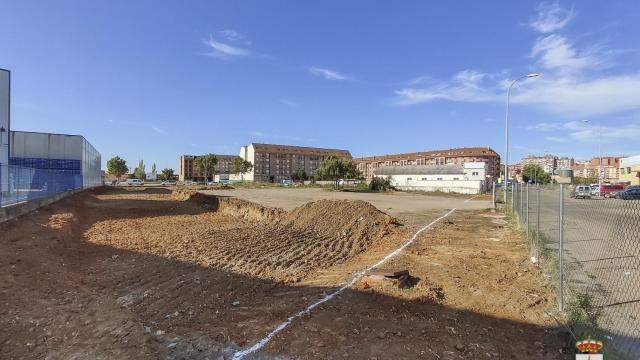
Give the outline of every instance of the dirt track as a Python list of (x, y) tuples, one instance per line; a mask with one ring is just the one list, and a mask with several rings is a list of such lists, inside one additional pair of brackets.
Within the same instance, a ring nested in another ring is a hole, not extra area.
[[(0, 347), (2, 358), (49, 359), (215, 359), (228, 357), (239, 347), (245, 347), (263, 336), (275, 326), (395, 247), (417, 228), (412, 224), (399, 225), (390, 217), (363, 202), (329, 201), (309, 204), (290, 212), (224, 199), (219, 200), (182, 194), (172, 197), (164, 188), (81, 194), (1, 226), (0, 259), (1, 276)], [(527, 264), (525, 252), (518, 239), (499, 220), (482, 209), (457, 214), (422, 236), (389, 266), (406, 268), (420, 280), (410, 289), (360, 284), (277, 336), (258, 357), (387, 359), (536, 358), (557, 359), (563, 343), (545, 311), (553, 296), (541, 283), (541, 275)], [(434, 210), (423, 223), (436, 217)]]

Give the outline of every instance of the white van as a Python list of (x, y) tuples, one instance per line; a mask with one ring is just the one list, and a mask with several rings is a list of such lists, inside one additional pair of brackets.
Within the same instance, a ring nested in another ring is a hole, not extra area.
[(140, 179), (128, 179), (127, 181), (127, 185), (130, 186), (143, 186), (144, 184), (144, 180)]

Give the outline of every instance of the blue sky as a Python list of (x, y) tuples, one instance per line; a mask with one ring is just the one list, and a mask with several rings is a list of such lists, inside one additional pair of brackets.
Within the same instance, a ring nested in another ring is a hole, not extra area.
[(640, 154), (640, 1), (529, 2), (525, 1), (391, 2), (353, 1), (107, 1), (3, 1), (0, 17), (0, 67), (12, 70), (12, 128), (20, 130), (83, 134), (101, 151), (104, 160), (119, 154), (132, 165), (142, 158), (148, 164), (176, 168), (179, 154), (224, 153), (236, 154), (240, 146), (253, 141), (348, 149), (356, 156), (415, 151), (462, 146), (491, 146), (502, 154), (504, 150), (504, 106), (507, 81), (528, 72), (541, 72), (541, 77), (524, 81), (514, 88), (512, 98), (510, 159), (518, 159), (526, 154), (548, 152), (585, 158), (596, 155), (599, 136), (605, 154)]

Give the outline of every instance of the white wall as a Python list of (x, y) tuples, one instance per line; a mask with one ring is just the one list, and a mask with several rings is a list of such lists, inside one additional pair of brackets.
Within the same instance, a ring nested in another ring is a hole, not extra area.
[(8, 191), (8, 175), (9, 153), (9, 137), (10, 131), (9, 127), (10, 105), (10, 74), (8, 71), (0, 69), (0, 127), (4, 128), (5, 132), (0, 132), (0, 191), (4, 192)]
[(476, 180), (485, 181), (487, 176), (488, 171), (486, 162), (468, 162), (464, 164), (465, 178), (469, 180)]
[[(464, 175), (460, 174), (458, 175), (446, 174), (444, 175), (394, 175), (390, 176), (391, 184), (401, 190), (422, 191), (432, 191), (453, 192), (467, 194), (478, 194), (483, 190), (484, 180), (466, 180)], [(453, 180), (457, 178), (459, 180)]]
[(84, 137), (80, 137), (82, 140), (82, 161), (81, 165), (83, 180), (83, 188), (90, 188), (96, 186), (102, 185), (101, 162), (101, 155)]
[[(245, 160), (251, 162), (251, 163), (255, 168), (255, 150), (252, 143), (247, 146), (243, 146), (241, 147), (239, 156)], [(246, 173), (243, 177), (245, 181), (254, 181), (254, 172), (253, 167), (251, 171)]]
[(83, 160), (83, 137), (75, 135), (68, 135), (30, 132), (12, 131), (10, 137), (11, 157), (34, 158), (75, 160)]

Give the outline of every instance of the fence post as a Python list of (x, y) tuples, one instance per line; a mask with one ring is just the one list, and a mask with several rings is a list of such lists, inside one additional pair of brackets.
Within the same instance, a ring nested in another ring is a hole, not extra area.
[(511, 208), (512, 212), (515, 212), (515, 194), (516, 188), (515, 183), (512, 183), (511, 200)]
[(563, 312), (563, 244), (563, 234), (563, 223), (564, 201), (564, 191), (563, 184), (560, 184), (559, 203), (559, 264), (558, 279), (559, 277), (558, 290), (558, 302), (559, 310)]
[(495, 211), (496, 207), (496, 184), (497, 183), (493, 182), (492, 189), (492, 200), (493, 208)]
[(523, 213), (524, 207), (523, 209), (524, 203), (524, 190), (522, 184), (520, 186), (520, 205), (519, 203), (520, 211), (520, 217), (519, 215), (520, 225), (522, 226), (524, 222), (524, 217)]
[(537, 189), (536, 196), (537, 211), (536, 212), (536, 262), (539, 266), (540, 260), (541, 249), (540, 238), (540, 192), (541, 190), (539, 184), (536, 184)]
[(529, 184), (527, 181), (526, 190), (526, 235), (527, 243), (529, 240)]

